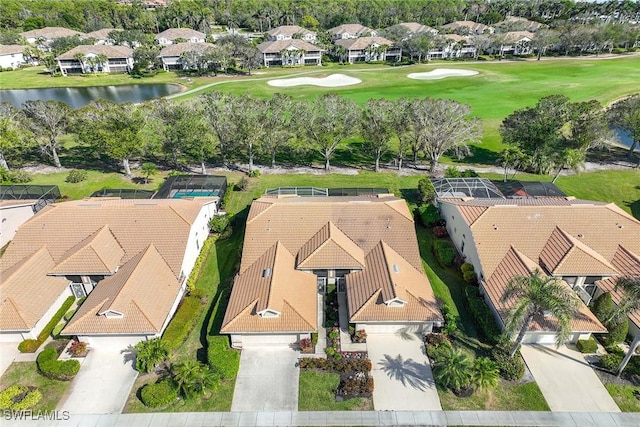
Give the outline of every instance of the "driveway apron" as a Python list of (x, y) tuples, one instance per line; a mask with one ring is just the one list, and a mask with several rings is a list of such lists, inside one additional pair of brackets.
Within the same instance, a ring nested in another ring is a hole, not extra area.
[(259, 346), (242, 349), (240, 366), (236, 381), (231, 411), (297, 411), (298, 405), (299, 375), (299, 369), (296, 365), (299, 356), (299, 352), (285, 346)]
[(520, 350), (527, 365), (552, 411), (591, 412), (621, 412), (594, 371), (588, 364), (581, 353), (573, 349), (562, 346), (558, 349), (540, 345), (523, 345)]
[(134, 370), (131, 358), (116, 349), (95, 348), (90, 351), (82, 364), (79, 372), (73, 380), (70, 390), (64, 403), (57, 409), (66, 410), (72, 414), (99, 414), (120, 413), (123, 409), (131, 389), (139, 373)]
[(367, 338), (367, 346), (370, 359), (372, 363), (372, 374), (375, 386), (373, 397), (375, 410), (393, 410), (400, 411), (411, 410), (415, 411), (428, 410), (442, 410), (429, 361), (423, 350), (424, 347), (419, 337), (413, 334), (370, 334)]

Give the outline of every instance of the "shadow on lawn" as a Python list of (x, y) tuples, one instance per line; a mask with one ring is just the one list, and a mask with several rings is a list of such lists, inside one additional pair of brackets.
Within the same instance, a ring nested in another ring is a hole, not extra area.
[[(635, 202), (625, 202), (629, 207), (633, 216), (638, 219), (640, 219), (640, 200), (636, 200)], [(640, 190), (640, 186), (636, 186), (635, 188), (639, 190)]]
[(462, 164), (470, 164), (495, 165), (499, 165), (499, 153), (488, 149), (483, 147), (474, 145), (470, 147), (472, 155), (459, 160), (454, 159), (457, 163)]

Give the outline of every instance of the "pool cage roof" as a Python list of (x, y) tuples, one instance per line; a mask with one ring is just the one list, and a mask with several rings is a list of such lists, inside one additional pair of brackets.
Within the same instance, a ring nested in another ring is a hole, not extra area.
[(36, 213), (48, 204), (53, 203), (61, 198), (61, 194), (58, 186), (54, 185), (0, 185), (0, 200), (35, 200), (34, 211)]
[(117, 197), (123, 199), (150, 199), (154, 196), (154, 191), (149, 190), (133, 189), (118, 189), (104, 188), (97, 191), (92, 194), (91, 197), (96, 197), (100, 198), (105, 197)]
[(497, 198), (504, 199), (505, 197), (501, 191), (489, 180), (485, 178), (432, 178), (431, 181), (435, 190), (436, 194), (438, 198), (461, 198), (465, 197), (484, 198)]
[(507, 198), (527, 198), (550, 197), (566, 197), (566, 194), (554, 184), (550, 182), (526, 181), (509, 181), (507, 182), (495, 182), (495, 184)]
[(179, 191), (182, 197), (188, 197), (192, 192), (194, 196), (217, 196), (221, 198), (226, 190), (227, 184), (227, 178), (224, 176), (208, 175), (176, 175), (168, 178), (152, 198), (159, 199), (173, 198)]
[(391, 193), (388, 189), (380, 188), (329, 188), (307, 187), (279, 187), (275, 188), (266, 189), (265, 194), (270, 195), (292, 195), (304, 197), (309, 197), (346, 196), (359, 196)]

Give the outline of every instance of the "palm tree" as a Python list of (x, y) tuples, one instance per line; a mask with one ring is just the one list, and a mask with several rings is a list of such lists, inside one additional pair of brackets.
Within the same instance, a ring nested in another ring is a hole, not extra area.
[(215, 371), (208, 366), (201, 363), (196, 360), (189, 359), (173, 367), (173, 377), (177, 384), (180, 392), (187, 398), (193, 397), (196, 394), (204, 394), (208, 390), (215, 390), (219, 381), (219, 377)]
[(478, 357), (474, 362), (474, 370), (472, 378), (472, 382), (475, 387), (480, 390), (484, 390), (494, 388), (497, 386), (499, 377), (499, 370), (496, 364), (486, 357)]
[(79, 62), (82, 72), (84, 73), (85, 62), (85, 58), (84, 54), (79, 52), (80, 53), (76, 53), (73, 57), (73, 59)]
[(471, 386), (473, 375), (473, 362), (466, 353), (459, 349), (455, 349), (450, 346), (446, 346), (442, 356), (434, 364), (434, 377), (442, 386), (451, 388), (456, 393), (468, 388)]
[(557, 278), (546, 276), (538, 268), (528, 276), (516, 276), (510, 279), (500, 301), (507, 302), (513, 298), (517, 299), (509, 313), (505, 325), (507, 332), (513, 334), (517, 329), (519, 332), (509, 356), (513, 357), (520, 346), (534, 317), (549, 314), (556, 318), (558, 326), (557, 341), (558, 348), (570, 335), (570, 322), (573, 316), (577, 313), (580, 301), (574, 292)]
[(94, 59), (96, 65), (94, 71), (96, 73), (99, 65), (103, 69), (105, 68), (105, 64), (108, 64), (108, 57), (104, 54), (97, 54)]
[(148, 373), (152, 371), (155, 367), (163, 362), (168, 356), (168, 349), (166, 343), (159, 338), (155, 338), (150, 340), (140, 342), (133, 347), (137, 351), (136, 360), (136, 370)]
[[(624, 291), (624, 295), (617, 307), (613, 312), (607, 322), (614, 324), (618, 322), (625, 321), (628, 314), (636, 310), (640, 310), (640, 277), (625, 276), (618, 279), (615, 289)], [(637, 335), (621, 363), (616, 373), (619, 377), (640, 343), (640, 335)]]
[(500, 152), (500, 160), (504, 169), (504, 176), (503, 181), (507, 183), (508, 175), (508, 168), (511, 166), (514, 170), (514, 177), (517, 172), (517, 168), (523, 159), (523, 154), (521, 150), (517, 147), (513, 146), (508, 146)]
[(558, 170), (551, 183), (555, 183), (559, 176), (562, 170), (566, 168), (571, 169), (577, 171), (581, 168), (585, 159), (585, 152), (580, 150), (570, 149), (565, 149), (560, 153), (558, 161)]

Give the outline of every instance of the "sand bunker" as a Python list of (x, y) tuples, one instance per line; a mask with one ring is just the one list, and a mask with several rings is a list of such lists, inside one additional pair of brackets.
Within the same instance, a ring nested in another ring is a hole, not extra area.
[(361, 83), (360, 79), (340, 74), (333, 74), (324, 78), (306, 77), (299, 77), (295, 78), (271, 80), (267, 82), (269, 86), (280, 87), (291, 87), (305, 85), (310, 85), (322, 87), (337, 87), (353, 85)]
[(459, 69), (436, 69), (428, 72), (418, 73), (412, 73), (407, 75), (408, 78), (422, 80), (435, 80), (450, 77), (470, 76), (478, 74), (478, 71), (473, 70)]

